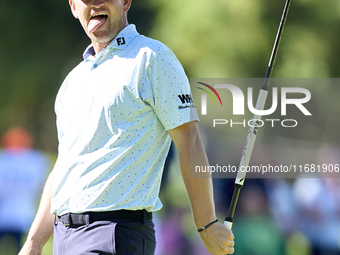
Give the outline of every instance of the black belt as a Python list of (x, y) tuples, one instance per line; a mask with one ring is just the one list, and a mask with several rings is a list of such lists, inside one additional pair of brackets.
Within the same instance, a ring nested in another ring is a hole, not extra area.
[(129, 210), (116, 210), (118, 211), (96, 212), (89, 212), (78, 214), (71, 213), (65, 214), (61, 216), (58, 216), (59, 221), (66, 226), (76, 226), (87, 225), (96, 221), (113, 220), (128, 220), (141, 221), (145, 222), (145, 220), (152, 220), (152, 213), (145, 210), (139, 210), (135, 211)]

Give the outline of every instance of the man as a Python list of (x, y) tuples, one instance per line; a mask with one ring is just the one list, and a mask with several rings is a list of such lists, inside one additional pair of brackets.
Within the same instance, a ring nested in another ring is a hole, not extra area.
[(215, 222), (215, 217), (211, 178), (190, 178), (190, 159), (195, 161), (195, 165), (208, 165), (207, 158), (196, 127), (197, 115), (190, 101), (183, 103), (179, 98), (190, 94), (189, 84), (182, 68), (175, 56), (164, 44), (137, 34), (134, 25), (128, 25), (127, 14), (132, 0), (69, 0), (73, 15), (79, 20), (92, 43), (83, 54), (84, 60), (66, 78), (58, 93), (55, 107), (57, 119), (59, 146), (58, 160), (46, 183), (39, 208), (26, 242), (20, 255), (40, 255), (42, 248), (53, 232), (54, 213), (57, 217), (54, 227), (54, 254), (129, 254), (154, 254), (155, 246), (154, 228), (152, 221), (152, 211), (160, 210), (161, 206), (158, 195), (162, 169), (170, 144), (170, 136), (178, 150), (181, 170), (188, 193), (193, 212), (194, 220), (203, 241), (211, 254), (232, 254), (234, 250), (233, 234), (224, 225)]

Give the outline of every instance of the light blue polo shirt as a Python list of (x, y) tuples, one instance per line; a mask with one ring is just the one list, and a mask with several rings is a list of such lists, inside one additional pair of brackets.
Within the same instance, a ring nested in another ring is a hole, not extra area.
[(89, 211), (104, 211), (124, 209), (133, 210), (145, 209), (149, 211), (159, 210), (162, 206), (158, 197), (164, 163), (171, 141), (167, 131), (190, 121), (198, 120), (197, 112), (191, 98), (189, 82), (181, 65), (172, 51), (162, 43), (138, 34), (134, 25), (127, 25), (112, 42), (95, 57), (93, 47), (89, 45), (83, 56), (85, 60), (68, 74), (57, 95), (55, 106), (59, 144), (58, 158), (55, 167), (55, 177), (51, 207), (51, 213), (61, 215), (69, 212), (78, 213)]

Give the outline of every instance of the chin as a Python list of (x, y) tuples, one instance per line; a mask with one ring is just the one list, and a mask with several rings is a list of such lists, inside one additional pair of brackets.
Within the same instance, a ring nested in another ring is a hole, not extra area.
[(107, 35), (105, 35), (97, 33), (95, 34), (93, 34), (90, 36), (91, 40), (97, 43), (108, 43), (112, 41), (114, 37)]

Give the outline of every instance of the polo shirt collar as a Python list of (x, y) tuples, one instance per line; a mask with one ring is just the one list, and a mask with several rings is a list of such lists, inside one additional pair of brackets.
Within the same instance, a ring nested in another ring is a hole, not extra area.
[[(129, 25), (123, 28), (110, 43), (106, 48), (107, 49), (125, 49), (128, 44), (138, 35), (139, 35), (134, 24), (129, 24)], [(94, 57), (95, 56), (95, 52), (94, 48), (92, 44), (90, 44), (86, 49), (83, 54), (83, 56), (84, 60), (85, 60), (90, 57)]]

